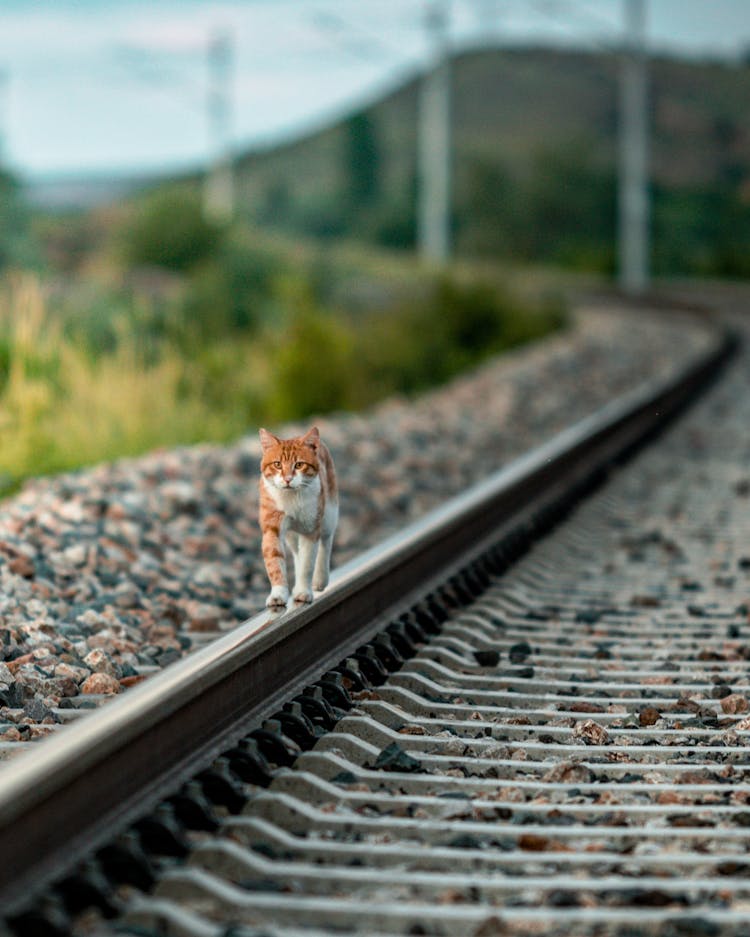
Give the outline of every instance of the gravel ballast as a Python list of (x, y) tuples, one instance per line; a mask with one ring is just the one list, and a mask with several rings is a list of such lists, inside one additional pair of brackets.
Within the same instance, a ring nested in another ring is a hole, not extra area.
[[(260, 449), (255, 432), (231, 446), (200, 446), (160, 452), (61, 476), (35, 480), (0, 507), (0, 759), (26, 747), (11, 743), (30, 741), (56, 731), (77, 709), (94, 706), (178, 659), (192, 647), (236, 625), (262, 608), (268, 587), (262, 563), (257, 515), (257, 484)], [(315, 420), (336, 461), (340, 487), (341, 518), (334, 551), (335, 568), (623, 392), (654, 376), (664, 376), (682, 367), (712, 341), (709, 331), (684, 319), (623, 309), (618, 311), (582, 310), (571, 330), (497, 359), (442, 388), (414, 400), (392, 399), (362, 414), (337, 414)], [(309, 423), (268, 428), (286, 437), (306, 427)]]

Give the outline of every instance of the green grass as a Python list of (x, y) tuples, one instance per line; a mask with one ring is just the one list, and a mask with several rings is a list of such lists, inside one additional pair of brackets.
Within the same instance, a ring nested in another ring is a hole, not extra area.
[(408, 258), (342, 248), (325, 252), (299, 244), (264, 240), (241, 229), (228, 235), (210, 257), (202, 256), (190, 270), (141, 272), (114, 264), (115, 274), (69, 276), (62, 291), (37, 274), (12, 274), (0, 279), (0, 491), (12, 491), (24, 478), (67, 470), (163, 447), (206, 441), (227, 442), (266, 424), (342, 410), (361, 410), (392, 394), (415, 394), (523, 341), (532, 340), (564, 324), (560, 305), (520, 299), (493, 279), (465, 271), (451, 275), (426, 270)]

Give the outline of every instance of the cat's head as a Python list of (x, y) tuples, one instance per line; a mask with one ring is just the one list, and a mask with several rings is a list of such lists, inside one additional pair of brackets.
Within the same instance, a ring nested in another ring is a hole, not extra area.
[(318, 452), (320, 441), (318, 427), (312, 427), (307, 433), (301, 436), (284, 440), (261, 428), (259, 434), (262, 447), (261, 472), (266, 481), (278, 489), (300, 489), (311, 483), (317, 477), (319, 470)]

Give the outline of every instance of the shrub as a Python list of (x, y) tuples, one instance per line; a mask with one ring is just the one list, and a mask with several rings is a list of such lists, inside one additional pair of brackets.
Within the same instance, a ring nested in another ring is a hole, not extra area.
[(206, 220), (198, 193), (190, 189), (180, 188), (160, 189), (143, 200), (137, 207), (133, 218), (124, 235), (124, 252), (126, 261), (133, 265), (156, 266), (182, 272), (192, 268), (215, 252), (219, 242), (219, 228)]
[(294, 311), (287, 327), (275, 339), (266, 407), (270, 420), (287, 420), (349, 407), (355, 398), (356, 374), (356, 355), (352, 333), (345, 323), (304, 303)]
[(0, 166), (0, 269), (14, 267), (35, 266), (39, 260), (35, 243), (30, 233), (29, 216), (27, 207), (22, 197), (20, 182)]
[(419, 299), (370, 317), (360, 336), (362, 358), (368, 370), (367, 387), (377, 388), (379, 395), (395, 392), (410, 394), (447, 380), (469, 367), (503, 350), (539, 336), (563, 324), (562, 308), (549, 303), (540, 305), (526, 303), (488, 283), (462, 283), (448, 276), (441, 276)]
[[(559, 310), (531, 307), (489, 283), (430, 276), (423, 269), (375, 257), (332, 252), (322, 258), (298, 245), (255, 247), (255, 237), (233, 231), (219, 251), (180, 276), (141, 270), (146, 281), (127, 276), (116, 288), (80, 278), (44, 284), (32, 275), (0, 278), (0, 490), (24, 477), (143, 451), (153, 446), (235, 438), (262, 422), (295, 419), (334, 410), (359, 410), (395, 393), (414, 393), (447, 379), (509, 345), (535, 336), (561, 323)], [(205, 319), (198, 328), (184, 306), (190, 294)], [(341, 283), (357, 287), (361, 301), (347, 300)]]

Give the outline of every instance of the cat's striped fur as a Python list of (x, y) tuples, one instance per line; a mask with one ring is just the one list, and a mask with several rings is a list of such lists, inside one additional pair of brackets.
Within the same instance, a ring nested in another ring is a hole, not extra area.
[(329, 580), (331, 548), (338, 519), (338, 500), (335, 470), (330, 452), (320, 438), (317, 426), (302, 436), (284, 440), (263, 429), (259, 431), (262, 446), (259, 520), (262, 533), (262, 554), (272, 589), (265, 604), (271, 608), (284, 608), (289, 600), (289, 587), (287, 577), (287, 547), (291, 550), (294, 566), (294, 584), (292, 596), (295, 603), (310, 603), (314, 592), (324, 590)]

